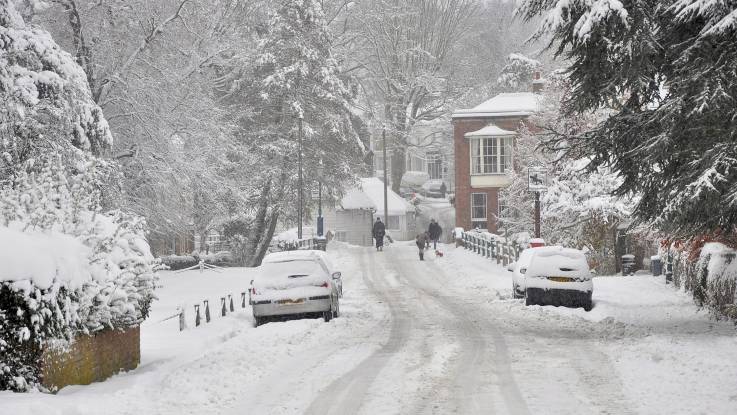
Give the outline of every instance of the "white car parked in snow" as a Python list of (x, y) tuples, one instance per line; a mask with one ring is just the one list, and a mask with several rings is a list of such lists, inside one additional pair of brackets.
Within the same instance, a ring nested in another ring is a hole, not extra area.
[(533, 247), (525, 249), (521, 252), (517, 261), (508, 265), (507, 270), (513, 273), (512, 278), (512, 290), (514, 298), (524, 298), (525, 294), (525, 285), (524, 276), (535, 251), (543, 249), (550, 248), (552, 247)]
[(321, 316), (327, 322), (339, 315), (339, 297), (342, 289), (339, 285), (341, 278), (340, 272), (332, 272), (326, 263), (328, 259), (323, 251), (289, 251), (270, 254), (265, 257), (251, 285), (250, 298), (256, 327), (262, 324), (272, 317), (279, 316)]
[(554, 246), (531, 248), (524, 251), (520, 256), (520, 260), (514, 268), (513, 280), (515, 295), (519, 295), (520, 291), (524, 292), (525, 301), (526, 305), (548, 305), (576, 307), (583, 307), (586, 311), (590, 311), (592, 307), (592, 296), (593, 288), (592, 277), (585, 254), (579, 250)]

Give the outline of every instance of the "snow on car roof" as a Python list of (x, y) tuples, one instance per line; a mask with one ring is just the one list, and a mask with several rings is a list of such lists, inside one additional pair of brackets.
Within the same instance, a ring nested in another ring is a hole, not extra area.
[(327, 255), (324, 252), (316, 250), (294, 250), (292, 251), (287, 251), (271, 253), (265, 256), (262, 263), (269, 263), (284, 262), (298, 260), (311, 260), (319, 258), (323, 258), (324, 255)]
[(256, 279), (266, 278), (270, 279), (277, 278), (285, 278), (296, 275), (304, 275), (323, 276), (327, 274), (327, 272), (323, 266), (317, 261), (296, 259), (294, 260), (276, 262), (268, 262), (261, 265), (258, 272)]
[(590, 276), (590, 272), (587, 260), (585, 254), (580, 250), (555, 246), (534, 248), (534, 254), (531, 259), (525, 277), (547, 276), (556, 275), (576, 277), (586, 277)]

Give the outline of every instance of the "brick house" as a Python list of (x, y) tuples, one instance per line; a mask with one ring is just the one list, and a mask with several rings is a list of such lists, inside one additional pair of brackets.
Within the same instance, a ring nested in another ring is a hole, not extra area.
[(510, 183), (505, 173), (512, 168), (514, 161), (514, 145), (521, 123), (526, 123), (530, 116), (541, 109), (542, 97), (539, 92), (542, 88), (542, 81), (536, 73), (536, 79), (533, 83), (533, 92), (509, 93), (501, 93), (473, 108), (456, 110), (452, 115), (455, 167), (455, 202), (456, 226), (466, 229), (480, 228), (496, 232), (496, 220), (500, 207), (499, 190)]

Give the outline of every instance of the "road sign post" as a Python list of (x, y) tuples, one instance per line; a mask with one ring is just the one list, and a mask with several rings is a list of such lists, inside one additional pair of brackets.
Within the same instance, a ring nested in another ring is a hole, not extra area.
[(535, 238), (541, 238), (541, 216), (540, 193), (547, 189), (547, 170), (541, 166), (530, 166), (528, 169), (528, 190), (535, 193), (534, 212), (534, 228)]

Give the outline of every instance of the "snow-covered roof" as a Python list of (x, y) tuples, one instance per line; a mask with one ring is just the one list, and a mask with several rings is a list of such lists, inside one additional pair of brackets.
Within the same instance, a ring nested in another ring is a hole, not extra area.
[(516, 135), (517, 133), (513, 131), (504, 130), (493, 124), (489, 124), (479, 130), (471, 132), (466, 133), (464, 137), (488, 137), (505, 136)]
[(470, 109), (461, 109), (457, 110), (452, 114), (452, 118), (489, 117), (520, 116), (528, 116), (541, 110), (543, 96), (530, 92), (521, 92), (519, 93), (502, 93)]
[[(360, 185), (349, 190), (340, 202), (340, 206), (345, 210), (358, 209), (373, 209), (379, 214), (383, 214), (384, 204), (384, 185), (382, 181), (374, 177), (360, 179)], [(389, 188), (387, 193), (388, 211), (388, 215), (402, 215), (408, 212), (414, 211), (414, 207), (404, 199), (394, 192)]]

